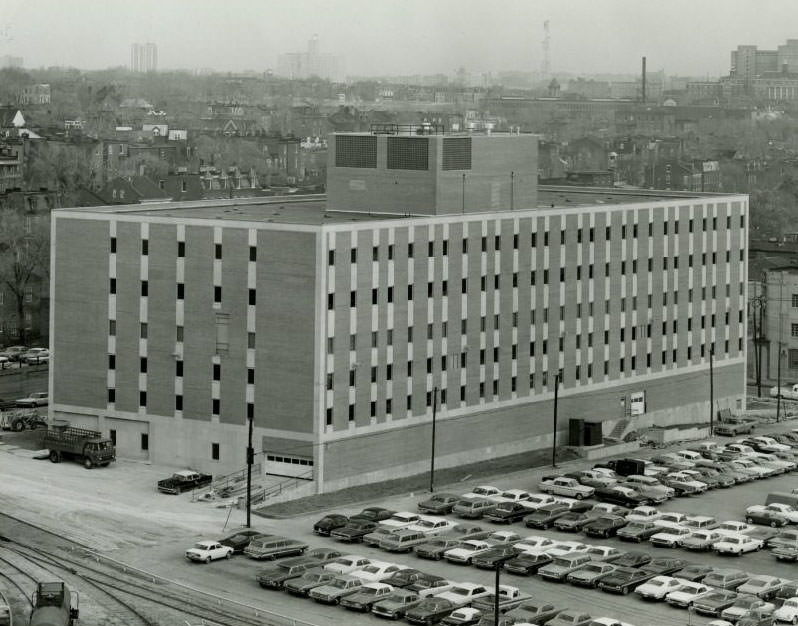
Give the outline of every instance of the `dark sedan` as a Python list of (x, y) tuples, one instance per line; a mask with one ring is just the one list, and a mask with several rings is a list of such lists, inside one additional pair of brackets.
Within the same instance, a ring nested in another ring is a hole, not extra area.
[(351, 520), (347, 526), (335, 530), (330, 533), (330, 537), (338, 541), (352, 543), (361, 542), (364, 536), (372, 531), (377, 527), (377, 523), (373, 521), (357, 520)]
[(662, 557), (653, 559), (649, 562), (638, 569), (652, 574), (653, 575), (669, 575), (681, 569), (687, 565), (687, 562), (681, 559), (675, 558)]
[(620, 593), (626, 595), (635, 587), (654, 577), (654, 574), (631, 567), (619, 567), (599, 581), (598, 586), (601, 590), (613, 593)]
[(552, 525), (557, 529), (564, 532), (579, 532), (584, 525), (598, 517), (594, 512), (588, 511), (581, 513), (570, 511), (557, 518)]
[(641, 543), (648, 540), (652, 536), (662, 531), (662, 527), (656, 526), (653, 522), (633, 521), (618, 530), (616, 535), (620, 540)]
[(327, 584), (335, 578), (336, 574), (332, 572), (322, 571), (308, 571), (297, 578), (293, 578), (284, 582), (283, 588), (291, 594), (302, 596), (307, 596), (311, 589)]
[(718, 589), (695, 600), (692, 605), (694, 610), (699, 613), (707, 615), (717, 616), (725, 609), (733, 605), (739, 595), (735, 591)]
[(504, 569), (508, 572), (515, 574), (526, 575), (534, 574), (542, 567), (552, 562), (553, 558), (549, 555), (545, 553), (536, 554), (526, 553), (521, 554), (507, 561), (504, 565)]
[(530, 508), (518, 502), (502, 502), (492, 509), (486, 512), (483, 517), (487, 520), (494, 523), (510, 523), (518, 521), (522, 519), (530, 513)]
[(597, 500), (614, 504), (630, 508), (651, 504), (651, 499), (641, 495), (630, 488), (619, 486), (612, 486), (603, 488), (596, 488), (594, 496)]
[(316, 560), (319, 565), (325, 564), (338, 558), (343, 555), (340, 551), (328, 548), (311, 548), (304, 553), (305, 558), (311, 558)]
[(512, 545), (503, 545), (497, 546), (472, 558), (472, 564), (478, 568), (487, 569), (494, 569), (498, 563), (507, 559), (516, 557), (523, 552)]
[[(546, 529), (551, 527), (557, 519), (573, 510), (566, 505), (561, 503), (554, 503), (543, 506), (531, 513), (527, 510), (527, 514), (523, 519), (526, 526), (532, 528), (541, 528)], [(590, 505), (586, 503), (578, 503), (583, 506), (582, 512), (589, 509)], [(578, 513), (579, 511), (573, 511)]]
[(396, 511), (380, 507), (366, 507), (359, 513), (350, 517), (350, 521), (360, 520), (378, 522), (390, 518)]
[(695, 582), (701, 581), (705, 576), (712, 572), (714, 568), (708, 565), (698, 564), (690, 564), (674, 573), (675, 577)]
[(751, 611), (742, 616), (740, 619), (735, 622), (735, 626), (774, 626), (775, 622), (773, 615), (758, 611)]
[(458, 546), (462, 541), (455, 539), (451, 539), (437, 538), (421, 544), (414, 547), (414, 553), (421, 558), (439, 560), (443, 558), (443, 553), (448, 550)]
[(746, 521), (750, 524), (759, 524), (768, 525), (774, 528), (786, 526), (790, 521), (785, 516), (778, 512), (764, 508), (754, 511), (748, 511), (746, 514)]
[(424, 572), (413, 568), (407, 568), (396, 572), (389, 577), (381, 580), (380, 582), (399, 588), (407, 587), (426, 575)]
[(447, 493), (438, 493), (430, 496), (428, 499), (418, 503), (418, 508), (420, 512), (429, 514), (438, 515), (447, 514), (451, 513), (454, 505), (460, 498), (458, 495)]
[(436, 623), (457, 608), (452, 602), (441, 598), (430, 597), (423, 600), (419, 603), (406, 611), (405, 615), (405, 619), (411, 623), (428, 625)]
[(316, 522), (313, 527), (313, 531), (317, 534), (324, 536), (330, 536), (331, 531), (346, 526), (349, 522), (349, 518), (341, 514), (330, 514), (325, 516)]
[(582, 526), (582, 531), (589, 536), (606, 538), (617, 534), (619, 529), (626, 525), (626, 521), (624, 517), (618, 516), (602, 516)]
[(513, 619), (517, 621), (538, 624), (543, 624), (557, 615), (562, 609), (556, 608), (553, 604), (540, 600), (531, 600), (523, 603), (519, 606), (507, 612), (505, 616)]
[(647, 564), (652, 560), (652, 556), (646, 552), (640, 551), (629, 551), (614, 561), (614, 564), (621, 567), (630, 567), (637, 568)]
[(241, 553), (248, 546), (251, 540), (265, 535), (263, 533), (251, 530), (242, 530), (219, 541), (220, 545), (232, 547), (235, 555)]

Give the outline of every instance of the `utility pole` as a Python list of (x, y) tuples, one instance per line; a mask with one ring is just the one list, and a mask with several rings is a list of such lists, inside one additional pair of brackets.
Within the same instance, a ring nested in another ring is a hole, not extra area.
[(514, 171), (511, 171), (511, 182), (510, 197), (511, 211), (514, 210)]
[(780, 409), (782, 393), (781, 386), (781, 342), (778, 343), (777, 358), (777, 405), (776, 422), (778, 423), (780, 420)]
[(556, 455), (557, 433), (557, 422), (558, 400), (559, 378), (559, 371), (555, 376), (555, 389), (554, 396), (553, 419), (553, 426), (552, 457), (552, 467), (556, 469)]
[(248, 417), (248, 445), (246, 454), (247, 468), (247, 494), (246, 517), (246, 524), (247, 528), (251, 528), (251, 487), (252, 467), (254, 460), (254, 451), (252, 443), (253, 433), (253, 418), (250, 414)]
[(436, 416), (437, 400), (438, 388), (434, 386), (433, 393), (433, 409), (432, 422), (431, 445), (430, 477), (429, 491), (434, 492), (434, 475), (435, 453), (436, 423)]
[(713, 370), (714, 352), (714, 344), (710, 344), (710, 358), (710, 421), (709, 436), (712, 437), (714, 433), (714, 374)]
[(464, 172), (462, 175), (462, 214), (466, 213), (465, 212), (465, 193), (466, 175)]

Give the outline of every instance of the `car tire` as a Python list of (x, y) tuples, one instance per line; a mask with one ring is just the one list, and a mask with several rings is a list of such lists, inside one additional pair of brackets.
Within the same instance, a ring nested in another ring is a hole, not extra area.
[(61, 460), (61, 455), (58, 451), (54, 450), (51, 450), (49, 456), (50, 461), (53, 463), (59, 463)]
[(628, 595), (630, 591), (631, 590), (627, 587), (623, 587), (621, 591), (623, 595)]
[(792, 624), (794, 625), (798, 624), (798, 616), (794, 616), (791, 621)]
[(577, 500), (582, 500), (584, 496), (580, 493), (577, 493), (575, 497), (576, 497)]
[(207, 556), (204, 561), (207, 565), (208, 564), (211, 562), (211, 557), (209, 556)]
[(16, 432), (20, 432), (24, 430), (25, 429), (25, 425), (24, 421), (20, 419), (20, 420), (15, 421), (12, 425), (12, 430)]
[(771, 520), (770, 525), (772, 528), (776, 528), (777, 526), (777, 521), (775, 520)]
[(746, 521), (748, 524), (753, 524), (753, 518), (749, 517), (748, 518), (747, 516)]
[(94, 465), (91, 459), (87, 457), (84, 460), (83, 464), (86, 469), (91, 469), (95, 466)]
[(232, 558), (234, 552), (230, 551), (226, 553), (225, 558), (228, 559)]

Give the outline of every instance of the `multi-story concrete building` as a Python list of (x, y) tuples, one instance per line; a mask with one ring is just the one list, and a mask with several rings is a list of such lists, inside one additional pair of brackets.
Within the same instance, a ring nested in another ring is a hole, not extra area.
[(536, 187), (536, 138), (529, 136), (374, 135), (361, 132), (330, 137), (327, 198), (293, 201), (252, 199), (53, 211), (51, 412), (78, 425), (98, 428), (116, 439), (119, 455), (222, 472), (243, 468), (249, 417), (254, 420), (256, 450), (264, 452), (266, 470), (280, 474), (313, 474), (319, 491), (424, 471), (429, 464), (431, 424), (437, 415), (437, 467), (551, 446), (553, 397), (558, 382), (561, 442), (572, 418), (623, 420), (632, 404), (657, 423), (709, 419), (709, 355), (713, 353), (716, 409), (741, 406), (744, 382), (747, 196)]
[(158, 59), (157, 44), (149, 42), (147, 43), (131, 43), (131, 58), (130, 69), (134, 72), (150, 72), (157, 71)]
[(775, 381), (780, 377), (782, 381), (792, 383), (798, 381), (798, 266), (785, 266), (765, 271), (763, 290), (759, 304), (760, 310), (764, 310), (764, 320), (761, 332), (763, 338), (761, 359), (762, 377)]

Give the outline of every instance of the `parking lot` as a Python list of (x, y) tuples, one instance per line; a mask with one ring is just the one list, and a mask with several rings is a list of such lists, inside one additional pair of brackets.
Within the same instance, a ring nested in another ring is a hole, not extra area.
[[(378, 618), (293, 597), (285, 592), (262, 590), (255, 581), (255, 573), (265, 565), (243, 556), (206, 565), (187, 562), (184, 550), (199, 539), (220, 537), (243, 525), (244, 511), (213, 508), (212, 504), (191, 502), (189, 494), (177, 497), (157, 494), (154, 482), (170, 473), (169, 469), (122, 461), (104, 469), (87, 471), (75, 463), (55, 465), (16, 454), (0, 454), (0, 478), (4, 487), (0, 496), (2, 509), (50, 527), (136, 567), (252, 605), (317, 624), (375, 624)], [(595, 616), (610, 616), (638, 626), (674, 626), (688, 623), (705, 624), (710, 620), (661, 603), (644, 602), (633, 595), (621, 596), (544, 581), (539, 576), (522, 577), (504, 573), (501, 581), (561, 607), (580, 608)], [(494, 572), (437, 561), (420, 560), (412, 554), (391, 554), (360, 544), (350, 545), (314, 535), (311, 527), (324, 513), (316, 511), (287, 520), (253, 517), (253, 528), (302, 540), (314, 547), (337, 547), (341, 552), (361, 554), (369, 558), (399, 563), (460, 582), (469, 581), (493, 586)], [(494, 528), (529, 535), (542, 535), (556, 539), (614, 546), (622, 550), (645, 550), (656, 556), (668, 556), (720, 567), (734, 567), (755, 574), (767, 574), (793, 579), (798, 578), (796, 564), (778, 561), (766, 551), (733, 557), (625, 543), (615, 538), (587, 540), (584, 535), (526, 528), (521, 522)], [(725, 489), (716, 489), (699, 496), (672, 499), (659, 506), (660, 510), (709, 515), (721, 520), (743, 520), (745, 506), (763, 503), (767, 493), (798, 488), (796, 472)], [(465, 483), (440, 487), (440, 491), (466, 493), (476, 484), (490, 484), (503, 489), (518, 488), (537, 492), (537, 481), (551, 468), (539, 468), (501, 477), (472, 479)], [(367, 505), (379, 505), (395, 510), (415, 511), (417, 503), (427, 494), (406, 495), (337, 510), (350, 515)], [(565, 472), (593, 465), (587, 461), (561, 468)], [(495, 526), (486, 521), (478, 521), (485, 529)], [(13, 443), (12, 435), (5, 436), (6, 445)]]

